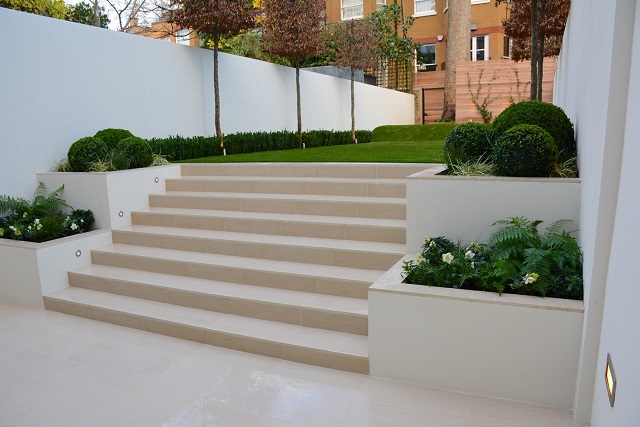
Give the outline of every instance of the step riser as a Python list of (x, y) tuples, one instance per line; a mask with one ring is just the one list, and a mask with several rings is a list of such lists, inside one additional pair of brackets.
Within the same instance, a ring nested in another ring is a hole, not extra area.
[(149, 196), (150, 206), (155, 207), (233, 211), (310, 215), (334, 216), (364, 218), (399, 219), (406, 219), (406, 205), (397, 203), (368, 203), (307, 200), (261, 199), (247, 199), (231, 197), (198, 196), (164, 195), (153, 194)]
[(194, 263), (130, 255), (119, 253), (92, 251), (92, 263), (102, 265), (175, 275), (253, 285), (307, 292), (367, 299), (370, 282), (326, 277), (307, 276), (294, 274), (253, 270), (242, 267), (235, 267)]
[(366, 315), (358, 315), (349, 313), (327, 312), (310, 308), (271, 303), (262, 301), (253, 301), (217, 295), (212, 295), (161, 286), (154, 286), (147, 284), (70, 272), (68, 276), (70, 286), (77, 287), (166, 303), (227, 314), (231, 314), (284, 323), (340, 332), (364, 335), (368, 335), (368, 319)]
[(374, 164), (313, 164), (309, 163), (303, 164), (290, 164), (275, 163), (273, 164), (185, 164), (181, 165), (182, 176), (241, 176), (300, 177), (343, 178), (386, 179), (403, 179), (408, 176), (434, 166), (429, 164), (419, 165), (396, 165)]
[(114, 243), (198, 252), (263, 259), (288, 261), (366, 269), (386, 270), (393, 266), (405, 254), (391, 253), (381, 253), (316, 247), (288, 246), (273, 244), (214, 239), (169, 235), (161, 235), (118, 230), (114, 230), (112, 234)]
[(211, 345), (303, 363), (364, 374), (369, 374), (369, 367), (368, 358), (345, 354), (331, 353), (324, 351), (294, 346), (279, 342), (270, 341), (224, 333), (224, 332), (208, 330), (193, 326), (169, 322), (163, 320), (130, 314), (103, 308), (74, 303), (44, 296), (44, 304), (46, 309), (72, 315), (114, 324)]
[(406, 198), (406, 186), (404, 182), (400, 183), (338, 183), (289, 181), (283, 182), (255, 181), (235, 181), (203, 179), (202, 180), (194, 179), (187, 180), (183, 179), (166, 179), (166, 191), (185, 191), (251, 193), (274, 194), (324, 195), (367, 197), (383, 197)]
[(378, 227), (354, 224), (343, 224), (321, 223), (316, 224), (299, 222), (261, 219), (213, 217), (150, 212), (131, 212), (133, 225), (146, 225), (222, 231), (303, 237), (354, 240), (404, 244), (406, 240), (406, 231), (404, 227)]

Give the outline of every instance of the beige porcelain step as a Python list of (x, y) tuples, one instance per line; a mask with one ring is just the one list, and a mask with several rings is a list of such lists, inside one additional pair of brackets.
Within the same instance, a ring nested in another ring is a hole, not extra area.
[(112, 231), (113, 243), (153, 247), (236, 256), (358, 268), (364, 269), (387, 270), (406, 254), (406, 246), (401, 244), (288, 236), (191, 229), (168, 227), (135, 225)]
[(382, 275), (384, 271), (281, 261), (240, 257), (119, 244), (114, 244), (92, 251), (92, 263), (96, 264), (176, 275), (200, 278), (307, 292), (367, 299), (369, 286)]
[(181, 164), (182, 176), (260, 176), (283, 177), (314, 177), (337, 178), (358, 178), (401, 179), (418, 172), (436, 167), (441, 167), (441, 164), (415, 164), (355, 163), (229, 163), (225, 164)]
[(80, 288), (70, 287), (44, 297), (45, 308), (64, 313), (194, 341), (257, 354), (303, 363), (366, 374), (369, 372), (367, 336), (330, 331), (215, 312)]
[(137, 225), (145, 225), (225, 231), (244, 233), (254, 233), (287, 236), (310, 237), (378, 242), (399, 243), (404, 244), (406, 240), (406, 220), (371, 218), (340, 217), (313, 215), (280, 214), (274, 213), (172, 208), (152, 207), (145, 210), (132, 212), (132, 222)]
[(359, 178), (347, 179), (308, 177), (233, 177), (221, 176), (217, 177), (187, 177), (166, 179), (166, 191), (193, 191), (216, 192), (257, 193), (282, 194), (328, 195), (356, 196), (361, 197), (383, 197), (406, 198), (406, 180), (390, 179), (363, 179)]
[(365, 299), (343, 297), (263, 287), (142, 271), (99, 265), (92, 265), (69, 273), (69, 282), (71, 286), (162, 302), (201, 309), (316, 328), (363, 335), (368, 335), (368, 303)]
[(340, 196), (239, 193), (167, 192), (163, 194), (149, 194), (149, 202), (151, 207), (165, 207), (199, 209), (290, 214), (352, 217), (392, 219), (406, 219), (406, 200), (399, 198), (383, 198)]

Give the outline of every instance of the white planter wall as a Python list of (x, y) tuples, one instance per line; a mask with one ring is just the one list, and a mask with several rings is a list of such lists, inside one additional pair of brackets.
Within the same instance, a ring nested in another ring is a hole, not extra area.
[(425, 236), (433, 237), (444, 236), (454, 241), (461, 239), (466, 242), (486, 240), (496, 228), (491, 226), (494, 222), (508, 217), (523, 216), (531, 220), (544, 220), (538, 228), (542, 231), (554, 221), (564, 219), (573, 220), (566, 227), (567, 231), (578, 230), (580, 214), (580, 179), (535, 178), (473, 177), (437, 175), (443, 167), (429, 169), (407, 177), (407, 253), (419, 253)]
[[(214, 134), (213, 56), (211, 51), (0, 8), (0, 39), (7, 41), (0, 44), (0, 129), (0, 194), (29, 198), (37, 184), (34, 174), (47, 171), (63, 158), (74, 141), (108, 127), (124, 128), (143, 138), (164, 137), (177, 134), (185, 136)], [(295, 91), (295, 69), (220, 53), (221, 126), (224, 132), (297, 130)], [(302, 122), (304, 129), (350, 130), (349, 81), (302, 70), (301, 74)], [(388, 124), (413, 124), (414, 96), (356, 82), (356, 124), (359, 129), (369, 129)]]
[(573, 404), (583, 318), (583, 302), (577, 301), (492, 293), (401, 284), (402, 260), (369, 288), (369, 354), (371, 375), (431, 387), (569, 409)]
[[(43, 243), (23, 242), (4, 239), (0, 239), (0, 299), (38, 307), (44, 307), (42, 296), (68, 286), (67, 272), (84, 267), (91, 263), (90, 249), (112, 244), (111, 231), (96, 230), (91, 232)], [(80, 251), (79, 257), (76, 251)]]

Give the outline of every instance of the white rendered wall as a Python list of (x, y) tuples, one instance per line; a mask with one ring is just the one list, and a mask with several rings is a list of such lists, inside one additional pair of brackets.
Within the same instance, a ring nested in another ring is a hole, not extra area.
[[(0, 91), (0, 194), (31, 198), (37, 184), (34, 174), (47, 171), (63, 158), (74, 141), (108, 127), (125, 128), (142, 137), (210, 135), (214, 133), (213, 55), (210, 51), (0, 8)], [(223, 132), (296, 130), (295, 69), (220, 53), (221, 124)], [(303, 129), (350, 130), (349, 81), (302, 70), (301, 77)], [(356, 82), (356, 124), (359, 129), (373, 129), (381, 124), (413, 124), (413, 96)]]
[(596, 375), (596, 368), (600, 369), (598, 359), (605, 294), (611, 249), (611, 242), (617, 203), (627, 104), (631, 43), (636, 2), (631, 0), (601, 2), (572, 2), (558, 67), (555, 89), (555, 102), (566, 111), (575, 126), (582, 188), (580, 227), (580, 240), (584, 252), (585, 318), (581, 355), (574, 407), (574, 416), (577, 423), (586, 424), (590, 422), (594, 392), (600, 388), (603, 380)]
[[(602, 329), (595, 381), (591, 426), (634, 426), (640, 424), (640, 363), (640, 334), (638, 330), (640, 323), (640, 290), (637, 266), (640, 255), (640, 247), (638, 243), (640, 236), (640, 177), (638, 171), (640, 160), (640, 145), (637, 140), (640, 133), (640, 35), (640, 7), (636, 6), (634, 32), (628, 35), (633, 42), (631, 53), (630, 81), (627, 89), (630, 95), (626, 109), (626, 119), (618, 199), (607, 280)], [(618, 382), (614, 408), (610, 407), (604, 381), (604, 374), (607, 353), (610, 353)]]

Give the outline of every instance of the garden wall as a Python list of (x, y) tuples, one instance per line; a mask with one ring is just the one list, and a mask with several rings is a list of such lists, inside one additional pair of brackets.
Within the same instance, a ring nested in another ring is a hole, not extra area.
[[(210, 135), (214, 133), (213, 72), (213, 55), (210, 51), (0, 8), (0, 57), (0, 194), (30, 198), (37, 185), (35, 173), (48, 171), (63, 158), (72, 142), (106, 127), (125, 128), (142, 137)], [(295, 71), (290, 68), (226, 54), (220, 54), (221, 115), (223, 132), (296, 130)], [(349, 81), (302, 70), (301, 79), (303, 128), (350, 130)], [(413, 124), (414, 96), (372, 86), (356, 83), (356, 124), (359, 129), (372, 129), (383, 124)]]
[[(637, 96), (640, 91), (640, 7), (635, 1), (618, 0), (607, 2), (572, 2), (556, 77), (554, 101), (565, 110), (575, 125), (582, 187), (580, 234), (584, 254), (585, 318), (574, 411), (575, 420), (582, 425), (603, 426), (637, 425), (640, 414), (637, 403), (640, 399), (640, 370), (637, 362), (640, 357), (640, 332), (632, 326), (640, 323), (638, 274), (635, 267), (640, 256), (638, 248), (640, 205), (640, 173), (638, 169), (640, 154), (638, 139), (640, 132), (640, 101)], [(615, 405), (611, 408), (605, 386), (604, 373), (607, 354), (611, 356), (618, 382)]]

